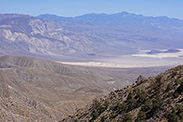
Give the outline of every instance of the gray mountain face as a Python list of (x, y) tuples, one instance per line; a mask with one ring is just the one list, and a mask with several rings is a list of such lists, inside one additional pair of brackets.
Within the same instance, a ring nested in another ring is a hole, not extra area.
[(41, 15), (37, 17), (32, 17), (27, 15), (11, 14), (0, 14), (0, 54), (28, 55), (61, 56), (65, 55), (66, 56), (71, 55), (77, 57), (103, 55), (124, 55), (137, 53), (142, 50), (149, 49), (151, 50), (169, 48), (173, 49), (182, 48), (183, 43), (181, 43), (183, 35), (183, 21), (176, 19), (172, 19), (165, 17), (147, 17), (140, 15), (130, 14), (126, 12), (115, 14), (87, 14), (82, 16), (74, 17), (59, 17), (55, 15)]
[(84, 32), (89, 31), (87, 32), (92, 32), (98, 35), (103, 38), (99, 41), (102, 42), (103, 40), (106, 36), (106, 38), (104, 42), (111, 41), (109, 42), (117, 43), (115, 46), (127, 46), (127, 47), (147, 49), (152, 48), (174, 48), (181, 44), (174, 43), (177, 42), (181, 42), (182, 35), (183, 31), (183, 21), (178, 19), (171, 19), (167, 17), (148, 17), (140, 15), (131, 14), (126, 12), (120, 12), (122, 13), (112, 14), (88, 14), (76, 17), (70, 18), (59, 17), (54, 15), (48, 15), (50, 14), (42, 15), (38, 16), (38, 18), (44, 18), (52, 20), (56, 22), (60, 22), (63, 27), (74, 31), (75, 30)]
[[(79, 41), (75, 40), (78, 34), (73, 32), (69, 32), (66, 30), (59, 24), (51, 21), (41, 20), (34, 17), (27, 16), (23, 15), (12, 15), (8, 14), (10, 15), (0, 15), (0, 32), (1, 44), (2, 44), (0, 49), (2, 50), (1, 53), (10, 54), (32, 53), (35, 54), (37, 53), (51, 55), (60, 55), (65, 53), (86, 52), (92, 52), (94, 48), (91, 46), (93, 45), (91, 41), (87, 41), (89, 40), (85, 37), (82, 37), (82, 41)], [(79, 33), (80, 37), (81, 39), (81, 33), (80, 35)]]

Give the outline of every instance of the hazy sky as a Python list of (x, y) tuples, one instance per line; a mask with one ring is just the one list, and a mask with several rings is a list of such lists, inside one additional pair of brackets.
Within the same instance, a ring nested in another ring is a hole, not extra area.
[(18, 13), (31, 15), (36, 16), (40, 14), (55, 14), (61, 16), (76, 16), (88, 13), (118, 13), (124, 11), (126, 11), (132, 13), (145, 15), (150, 16), (167, 16), (173, 18), (178, 18), (183, 19), (183, 0), (0, 0), (0, 13)]

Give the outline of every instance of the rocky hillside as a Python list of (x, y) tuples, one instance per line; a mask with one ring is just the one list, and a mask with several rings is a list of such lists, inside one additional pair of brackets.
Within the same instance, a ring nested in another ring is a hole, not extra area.
[(75, 113), (79, 109), (84, 108), (87, 104), (91, 104), (93, 99), (102, 97), (110, 92), (128, 85), (140, 74), (146, 74), (146, 76), (152, 75), (161, 72), (168, 67), (153, 68), (125, 69), (114, 69), (100, 68), (82, 67), (65, 65), (60, 63), (50, 61), (42, 60), (30, 57), (14, 56), (0, 56), (0, 121), (13, 121), (17, 122), (34, 121), (56, 121), (61, 120), (67, 116)]
[(57, 121), (62, 119), (66, 116), (73, 113), (79, 108), (81, 108), (90, 103), (94, 98), (105, 94), (115, 88), (129, 84), (129, 81), (120, 82), (107, 71), (89, 68), (69, 66), (54, 62), (42, 60), (37, 59), (28, 57), (6, 56), (0, 56), (0, 121), (14, 121), (18, 122), (23, 121)]
[(172, 122), (181, 122), (183, 119), (183, 66), (177, 66), (177, 67), (170, 69), (163, 73), (162, 73), (157, 76), (146, 79), (141, 76), (138, 77), (136, 83), (122, 89), (120, 89), (110, 93), (109, 95), (103, 98), (99, 99), (95, 99), (92, 104), (84, 109), (80, 110), (75, 114), (61, 121), (68, 122), (79, 122), (83, 121), (90, 122), (96, 121), (94, 122), (129, 122), (131, 121), (140, 122), (144, 121), (149, 122), (165, 121)]

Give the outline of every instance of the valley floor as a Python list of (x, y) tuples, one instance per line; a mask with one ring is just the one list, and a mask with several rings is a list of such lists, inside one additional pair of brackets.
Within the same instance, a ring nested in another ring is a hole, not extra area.
[[(102, 67), (119, 68), (139, 68), (152, 67), (169, 66), (176, 66), (182, 64), (183, 57), (157, 57), (159, 56), (158, 54), (156, 58), (152, 57), (149, 57), (149, 55), (136, 55), (132, 56), (128, 56), (110, 57), (104, 58), (92, 59), (92, 61), (73, 61), (75, 62), (69, 61), (57, 61), (60, 63), (70, 65), (86, 66), (95, 67)], [(157, 55), (152, 55), (155, 56)], [(173, 56), (172, 54), (171, 56)]]

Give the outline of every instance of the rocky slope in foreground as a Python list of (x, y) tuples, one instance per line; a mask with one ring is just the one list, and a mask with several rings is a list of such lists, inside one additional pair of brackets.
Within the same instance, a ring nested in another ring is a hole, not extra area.
[(68, 122), (74, 122), (72, 121), (78, 122), (82, 121), (87, 122), (93, 122), (93, 121), (97, 122), (101, 121), (102, 122), (129, 122), (133, 121), (138, 122), (144, 122), (142, 121), (150, 122), (165, 121), (174, 122), (183, 121), (183, 65), (168, 70), (160, 75), (146, 79), (142, 77), (138, 77), (137, 81), (134, 84), (119, 90), (112, 92), (107, 96), (103, 98), (94, 100), (93, 104), (82, 110), (78, 110), (76, 114), (67, 118), (61, 121)]

